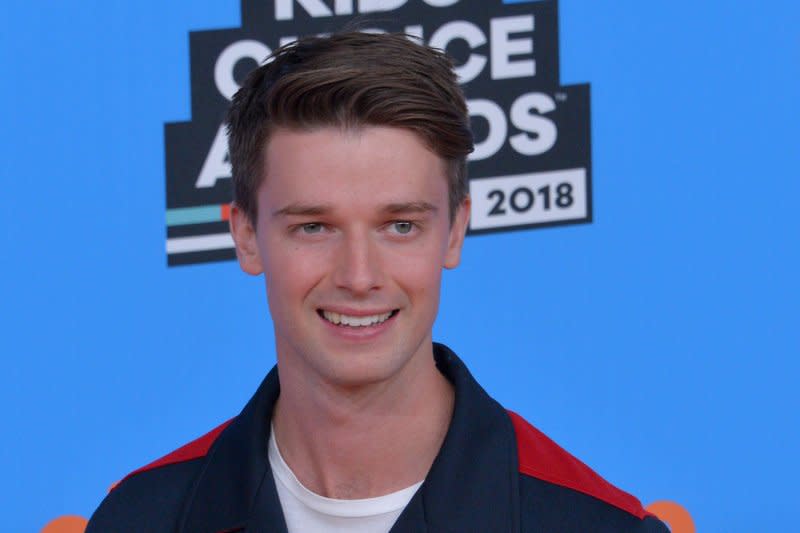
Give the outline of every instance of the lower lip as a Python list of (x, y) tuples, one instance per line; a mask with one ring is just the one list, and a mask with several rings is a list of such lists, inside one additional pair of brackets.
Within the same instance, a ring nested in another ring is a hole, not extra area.
[(393, 323), (399, 314), (399, 311), (394, 313), (391, 317), (381, 323), (368, 326), (363, 326), (357, 327), (337, 325), (330, 322), (323, 317), (318, 315), (320, 319), (327, 327), (329, 331), (338, 337), (350, 341), (364, 342), (373, 340), (385, 332)]

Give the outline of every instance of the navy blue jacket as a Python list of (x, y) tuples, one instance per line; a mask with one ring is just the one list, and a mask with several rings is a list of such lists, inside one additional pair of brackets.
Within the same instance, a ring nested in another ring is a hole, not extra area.
[[(637, 499), (614, 487), (515, 414), (504, 409), (481, 388), (458, 357), (442, 344), (433, 346), (438, 369), (455, 385), (454, 415), (443, 444), (425, 480), (391, 529), (391, 533), (419, 532), (440, 533), (668, 533), (666, 526), (644, 511)], [(267, 450), (272, 409), (279, 393), (278, 374), (273, 368), (240, 414), (202, 437), (127, 476), (109, 494), (92, 517), (85, 533), (234, 533), (286, 533), (286, 527), (268, 459)]]

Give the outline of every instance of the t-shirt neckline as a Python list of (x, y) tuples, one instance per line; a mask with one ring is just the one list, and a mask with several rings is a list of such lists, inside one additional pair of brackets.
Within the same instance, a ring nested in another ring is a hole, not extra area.
[(271, 427), (268, 449), (269, 462), (275, 477), (288, 491), (305, 505), (316, 511), (330, 516), (345, 517), (360, 517), (373, 516), (395, 512), (402, 509), (406, 506), (423, 482), (423, 480), (410, 486), (388, 494), (372, 498), (358, 499), (337, 499), (325, 497), (310, 490), (301, 483), (286, 463), (281, 454), (275, 436), (274, 428)]

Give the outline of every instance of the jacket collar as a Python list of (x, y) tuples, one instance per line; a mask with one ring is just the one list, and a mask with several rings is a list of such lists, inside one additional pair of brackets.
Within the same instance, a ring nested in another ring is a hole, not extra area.
[(455, 390), (455, 405), (453, 417), (441, 449), (420, 489), (401, 515), (390, 533), (425, 531), (439, 533), (473, 531), (496, 533), (517, 533), (519, 529), (519, 500), (517, 454), (513, 427), (505, 410), (482, 389), (459, 358), (445, 346), (434, 344), (434, 354), (438, 369), (453, 383)]
[(279, 394), (278, 367), (274, 367), (264, 379), (254, 395), (240, 413), (222, 433), (209, 451), (203, 468), (188, 499), (178, 531), (182, 533), (215, 533), (243, 531), (251, 520), (251, 515), (274, 525), (265, 531), (286, 533), (286, 528), (268, 460), (267, 451), (272, 411)]
[[(471, 531), (517, 533), (519, 529), (519, 499), (517, 454), (513, 427), (505, 410), (486, 394), (457, 356), (445, 346), (434, 343), (434, 356), (439, 370), (453, 383), (455, 390), (454, 414), (443, 444), (424, 482), (396, 522), (390, 533), (431, 532), (439, 533)], [(243, 531), (250, 533), (286, 533), (286, 526), (268, 460), (267, 449), (272, 411), (280, 390), (277, 369), (273, 368), (238, 417), (225, 429), (209, 452), (203, 469), (189, 498), (179, 530), (186, 533), (209, 533)]]

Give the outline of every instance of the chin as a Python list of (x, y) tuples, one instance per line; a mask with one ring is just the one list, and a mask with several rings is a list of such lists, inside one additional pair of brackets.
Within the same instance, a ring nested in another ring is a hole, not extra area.
[(316, 352), (316, 357), (308, 357), (309, 366), (315, 367), (315, 372), (321, 380), (337, 387), (355, 389), (390, 381), (401, 374), (413, 356), (414, 351), (408, 350), (388, 349), (380, 349), (361, 347), (351, 348), (341, 348), (334, 350), (326, 350), (324, 356), (320, 357), (320, 352)]
[(361, 355), (349, 354), (349, 361), (343, 363), (340, 359), (330, 362), (330, 368), (326, 374), (329, 382), (338, 386), (346, 388), (358, 388), (389, 381), (401, 373), (409, 357), (398, 357), (397, 353), (387, 354), (373, 352)]

